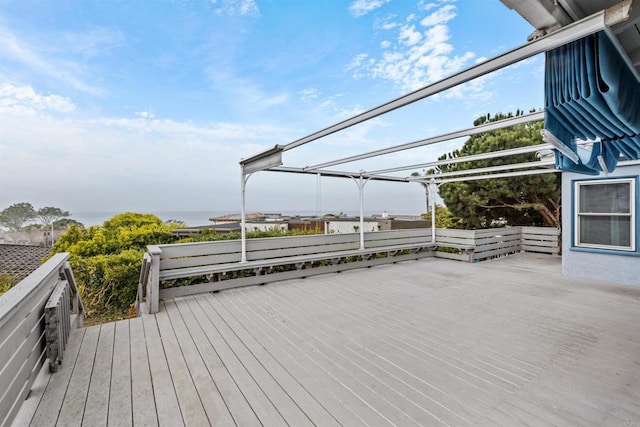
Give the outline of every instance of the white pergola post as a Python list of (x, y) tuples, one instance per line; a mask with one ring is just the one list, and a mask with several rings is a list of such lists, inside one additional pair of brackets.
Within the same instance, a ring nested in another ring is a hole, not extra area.
[(351, 177), (354, 181), (358, 187), (359, 191), (360, 213), (360, 225), (359, 229), (360, 237), (360, 249), (364, 249), (364, 191), (364, 187), (370, 178), (364, 179), (363, 174), (361, 170), (359, 178)]
[(363, 179), (362, 173), (359, 178), (358, 186), (359, 186), (360, 213), (360, 249), (364, 249), (364, 201), (363, 203), (364, 187), (365, 182)]
[(431, 218), (432, 240), (435, 244), (436, 238), (436, 195), (438, 188), (434, 178), (431, 178), (428, 185), (428, 191), (430, 200), (431, 208)]
[(245, 176), (244, 165), (241, 168), (241, 258), (240, 262), (242, 263), (247, 262), (246, 249), (246, 217), (245, 196), (246, 184), (251, 174), (246, 174)]
[(317, 191), (316, 198), (316, 214), (319, 218), (321, 215), (321, 177), (322, 177), (321, 173), (317, 173), (317, 186), (316, 193)]

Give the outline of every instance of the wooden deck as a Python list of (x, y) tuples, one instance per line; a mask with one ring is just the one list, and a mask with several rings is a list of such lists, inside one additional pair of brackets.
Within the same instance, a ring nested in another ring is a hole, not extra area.
[(158, 314), (74, 331), (60, 372), (39, 377), (15, 424), (20, 425), (164, 425), (168, 426), (239, 425), (348, 425), (559, 425), (640, 426), (640, 289), (561, 277), (559, 257), (522, 254), (474, 264), (433, 258), (335, 274), (166, 301)]

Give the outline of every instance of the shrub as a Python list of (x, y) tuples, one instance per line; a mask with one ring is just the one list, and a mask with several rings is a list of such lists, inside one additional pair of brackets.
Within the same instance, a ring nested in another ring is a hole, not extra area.
[(135, 300), (139, 275), (142, 264), (142, 258), (148, 244), (173, 243), (176, 239), (171, 232), (175, 225), (167, 225), (154, 215), (147, 214), (123, 213), (105, 221), (102, 226), (93, 226), (86, 229), (81, 226), (73, 225), (58, 239), (51, 253), (67, 252), (71, 254), (70, 260), (88, 316), (99, 316), (118, 317), (123, 315)]

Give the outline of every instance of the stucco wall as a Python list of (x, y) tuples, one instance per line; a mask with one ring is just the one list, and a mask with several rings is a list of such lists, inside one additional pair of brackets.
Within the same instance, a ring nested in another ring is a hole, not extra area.
[[(618, 255), (580, 251), (572, 248), (572, 238), (573, 216), (572, 201), (573, 181), (593, 178), (597, 179), (636, 176), (640, 175), (640, 165), (619, 167), (607, 176), (591, 177), (574, 173), (562, 172), (562, 245), (563, 249), (562, 260), (563, 275), (605, 281), (629, 285), (640, 286), (640, 256)], [(636, 215), (640, 215), (639, 201), (637, 197), (635, 203)], [(636, 246), (640, 244), (638, 236), (640, 227), (636, 227)]]
[[(326, 221), (326, 234), (333, 234), (352, 233), (359, 232), (360, 223), (359, 219), (355, 221)], [(378, 231), (378, 221), (364, 221), (364, 232), (373, 232)]]

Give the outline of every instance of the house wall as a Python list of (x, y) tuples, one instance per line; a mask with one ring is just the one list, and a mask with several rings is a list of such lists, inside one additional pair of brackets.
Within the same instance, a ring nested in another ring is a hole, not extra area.
[[(326, 221), (325, 232), (327, 234), (331, 234), (352, 233), (359, 232), (360, 223), (359, 219), (355, 221)], [(378, 221), (364, 221), (364, 232), (372, 232), (379, 231), (378, 225)]]
[[(575, 180), (612, 178), (636, 176), (640, 175), (640, 165), (620, 167), (606, 176), (602, 175), (592, 177), (574, 173), (562, 172), (562, 245), (563, 249), (562, 258), (562, 265), (563, 275), (611, 282), (629, 285), (640, 286), (640, 256), (611, 254), (595, 252), (589, 252), (573, 248), (573, 223), (574, 219), (573, 200), (573, 184)], [(640, 245), (640, 227), (636, 226), (635, 234), (636, 246)], [(635, 204), (636, 216), (640, 216), (639, 200), (636, 196)]]
[(258, 231), (264, 231), (277, 230), (288, 231), (288, 224), (283, 222), (245, 222), (245, 228), (247, 232)]

